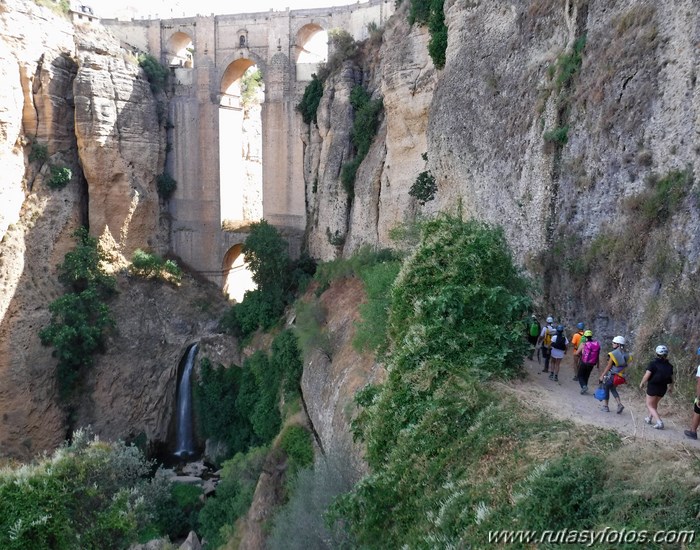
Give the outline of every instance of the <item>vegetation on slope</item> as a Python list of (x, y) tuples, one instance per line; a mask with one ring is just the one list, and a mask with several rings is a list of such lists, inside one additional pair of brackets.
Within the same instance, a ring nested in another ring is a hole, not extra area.
[(39, 334), (43, 344), (54, 346), (53, 356), (58, 359), (57, 372), (60, 394), (66, 400), (77, 392), (79, 381), (84, 375), (87, 368), (92, 367), (94, 354), (102, 350), (105, 331), (115, 324), (105, 301), (115, 292), (116, 280), (105, 273), (101, 266), (104, 257), (95, 238), (90, 237), (86, 228), (82, 227), (74, 233), (77, 243), (76, 247), (65, 255), (64, 261), (58, 268), (60, 282), (65, 286), (67, 292), (49, 305), (51, 316), (50, 324), (41, 330)]
[(525, 350), (521, 320), (528, 307), (527, 286), (515, 268), (501, 231), (476, 223), (445, 217), (425, 224), (422, 242), (406, 261), (393, 287), (389, 329), (391, 350), (387, 358), (388, 381), (380, 386), (368, 387), (357, 396), (362, 410), (353, 427), (366, 446), (371, 473), (333, 506), (332, 516), (346, 526), (356, 547), (373, 548), (486, 546), (489, 531), (505, 529), (643, 529), (691, 529), (700, 510), (700, 500), (692, 491), (698, 480), (697, 470), (671, 453), (622, 446), (617, 436), (580, 429), (547, 419), (496, 391), (498, 379), (515, 377)]

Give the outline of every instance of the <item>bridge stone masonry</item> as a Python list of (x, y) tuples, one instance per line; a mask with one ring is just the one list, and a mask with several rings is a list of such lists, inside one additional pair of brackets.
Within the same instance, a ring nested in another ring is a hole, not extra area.
[[(149, 53), (171, 67), (173, 85), (168, 115), (173, 126), (169, 135), (170, 148), (166, 169), (179, 184), (168, 206), (172, 216), (171, 243), (172, 251), (191, 267), (222, 287), (232, 258), (230, 252), (245, 239), (245, 233), (222, 230), (222, 185), (241, 186), (243, 182), (221, 173), (230, 156), (240, 155), (240, 137), (222, 129), (222, 120), (242, 121), (239, 80), (249, 67), (255, 65), (261, 70), (264, 84), (264, 100), (261, 113), (262, 137), (262, 217), (278, 228), (290, 243), (290, 255), (299, 254), (306, 224), (305, 187), (303, 173), (302, 119), (295, 109), (318, 62), (298, 63), (307, 40), (318, 32), (339, 28), (348, 31), (357, 40), (366, 39), (370, 22), (382, 26), (394, 11), (394, 0), (369, 0), (369, 2), (329, 8), (276, 11), (243, 14), (198, 16), (178, 19), (132, 20), (102, 20), (103, 24), (129, 49)], [(230, 179), (222, 183), (222, 176)]]

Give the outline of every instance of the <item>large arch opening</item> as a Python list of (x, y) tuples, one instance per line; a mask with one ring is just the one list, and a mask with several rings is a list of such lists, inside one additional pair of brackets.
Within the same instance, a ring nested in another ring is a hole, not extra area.
[(219, 127), (220, 191), (221, 217), (222, 228), (226, 230), (236, 230), (262, 218), (262, 104), (264, 100), (264, 86), (261, 72), (253, 60), (242, 58), (230, 63), (222, 76), (220, 90)]
[(327, 61), (328, 53), (328, 33), (320, 25), (311, 23), (304, 26), (297, 32), (296, 39), (296, 69), (297, 81), (311, 81), (311, 75), (317, 72), (319, 63)]
[(173, 67), (193, 68), (193, 62), (194, 48), (192, 38), (186, 33), (180, 31), (173, 34), (169, 39), (166, 45), (166, 62), (168, 66)]
[(229, 299), (239, 303), (243, 301), (243, 297), (246, 291), (251, 290), (255, 290), (258, 286), (253, 282), (252, 273), (249, 269), (242, 252), (243, 248), (243, 243), (235, 245), (228, 250), (224, 257), (222, 268), (224, 275), (224, 281), (223, 292), (227, 295)]

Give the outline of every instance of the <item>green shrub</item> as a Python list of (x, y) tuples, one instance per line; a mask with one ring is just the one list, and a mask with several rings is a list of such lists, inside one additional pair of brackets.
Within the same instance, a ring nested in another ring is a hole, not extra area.
[(383, 108), (383, 103), (381, 99), (371, 100), (371, 96), (363, 87), (358, 85), (351, 90), (350, 102), (355, 112), (355, 118), (353, 123), (352, 140), (356, 150), (356, 155), (354, 159), (343, 165), (341, 172), (341, 181), (346, 192), (351, 199), (354, 197), (354, 186), (357, 169), (368, 152), (377, 131), (379, 123), (379, 116)]
[(38, 548), (49, 548), (70, 550), (76, 548), (93, 548), (118, 549), (127, 547), (136, 540), (140, 530), (145, 529), (152, 518), (151, 511), (155, 505), (146, 477), (151, 467), (137, 448), (118, 443), (110, 444), (91, 438), (90, 434), (79, 430), (75, 432), (73, 445), (60, 447), (52, 456), (18, 469), (4, 469), (0, 471), (0, 536), (3, 548), (9, 550), (32, 550)]
[(34, 162), (38, 162), (42, 163), (46, 161), (48, 157), (48, 149), (47, 145), (39, 143), (40, 142), (33, 141), (31, 145), (31, 150), (29, 154), (28, 159), (30, 163)]
[(220, 480), (214, 498), (208, 498), (199, 514), (200, 534), (202, 538), (207, 539), (207, 548), (219, 548), (232, 535), (233, 526), (237, 519), (246, 514), (252, 502), (254, 491), (264, 463), (267, 452), (266, 448), (253, 448), (245, 454), (239, 453), (230, 460), (224, 463)]
[(167, 173), (164, 173), (157, 176), (157, 191), (160, 197), (164, 200), (169, 200), (174, 193), (177, 187), (177, 183), (175, 179)]
[(288, 458), (288, 466), (287, 473), (288, 479), (294, 479), (299, 470), (313, 465), (314, 454), (310, 432), (301, 426), (295, 425), (290, 425), (284, 429), (280, 438), (279, 445), (286, 454)]
[(565, 145), (568, 141), (568, 136), (569, 126), (564, 126), (562, 127), (558, 127), (552, 130), (546, 131), (543, 135), (543, 137), (546, 142), (555, 144), (561, 146)]
[(420, 204), (423, 205), (434, 199), (437, 187), (434, 177), (430, 171), (423, 171), (418, 176), (414, 183), (412, 185), (409, 191), (409, 195), (410, 195), (417, 199)]
[(444, 0), (411, 0), (411, 3), (408, 15), (408, 20), (411, 25), (415, 23), (422, 25), (427, 24), (431, 36), (428, 47), (430, 56), (436, 68), (441, 69), (444, 67), (447, 42), (448, 29), (445, 23), (444, 12)]
[(52, 189), (62, 189), (71, 181), (72, 175), (70, 168), (63, 166), (51, 166), (50, 171), (50, 178), (46, 182), (47, 186)]
[(144, 71), (149, 82), (151, 89), (154, 94), (158, 93), (164, 90), (168, 80), (169, 72), (167, 68), (160, 64), (156, 58), (149, 54), (144, 53), (138, 56), (138, 61), (139, 65)]
[(579, 71), (582, 64), (582, 55), (586, 42), (586, 36), (582, 35), (574, 42), (571, 53), (567, 54), (563, 54), (558, 57), (556, 65), (556, 69), (557, 77), (555, 83), (557, 92), (570, 87), (574, 78)]
[(320, 101), (323, 95), (323, 84), (316, 74), (312, 74), (312, 80), (306, 87), (301, 102), (297, 105), (296, 110), (301, 113), (304, 123), (309, 124), (317, 122), (317, 112)]
[(280, 295), (270, 292), (266, 293), (258, 289), (251, 291), (246, 291), (242, 302), (234, 304), (223, 316), (220, 325), (223, 330), (239, 338), (245, 338), (260, 328), (265, 329), (271, 328), (277, 321), (284, 310), (284, 304)]
[(182, 275), (182, 269), (172, 260), (165, 260), (158, 255), (146, 252), (140, 249), (136, 249), (132, 257), (132, 262), (130, 268), (131, 273), (136, 276), (148, 279), (155, 278), (177, 284), (181, 283)]
[(96, 239), (89, 236), (86, 228), (79, 228), (74, 235), (79, 240), (74, 250), (67, 253), (62, 264), (59, 268), (59, 279), (69, 291), (49, 305), (51, 316), (50, 324), (40, 330), (39, 334), (42, 344), (54, 346), (53, 356), (58, 359), (57, 370), (60, 395), (65, 400), (73, 394), (79, 386), (78, 382), (86, 369), (93, 365), (93, 354), (103, 351), (105, 331), (114, 325), (114, 321), (104, 300), (113, 293), (116, 285), (114, 278), (104, 273), (100, 265), (104, 255), (99, 251)]
[(400, 261), (390, 260), (366, 267), (359, 272), (364, 284), (364, 288), (367, 295), (367, 300), (361, 304), (359, 308), (361, 319), (356, 325), (356, 331), (353, 341), (353, 347), (359, 351), (368, 351), (380, 354), (387, 349), (388, 319), (391, 301), (391, 287), (397, 276), (400, 268)]
[(234, 364), (227, 368), (222, 365), (213, 366), (207, 357), (200, 361), (200, 371), (198, 381), (194, 388), (194, 396), (199, 432), (204, 437), (225, 444), (227, 448), (226, 458), (240, 452), (245, 452), (251, 443), (252, 429), (246, 414), (241, 414), (236, 406), (236, 400), (240, 390), (242, 377), (242, 369)]
[(300, 393), (301, 378), (303, 370), (303, 365), (295, 333), (290, 330), (285, 330), (278, 335), (272, 343), (270, 361), (271, 366), (274, 371), (280, 373), (281, 383), (287, 397), (292, 397), (296, 394)]

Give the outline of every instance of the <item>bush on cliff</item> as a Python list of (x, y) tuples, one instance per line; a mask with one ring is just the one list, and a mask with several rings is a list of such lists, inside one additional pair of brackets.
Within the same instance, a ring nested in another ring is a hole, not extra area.
[(39, 335), (43, 345), (52, 345), (54, 349), (53, 356), (58, 358), (57, 373), (60, 394), (65, 400), (75, 392), (84, 370), (92, 365), (94, 354), (103, 350), (105, 331), (115, 324), (105, 300), (114, 293), (116, 285), (114, 277), (106, 274), (101, 266), (104, 256), (100, 250), (96, 239), (89, 236), (87, 229), (83, 227), (77, 230), (74, 235), (77, 240), (76, 247), (67, 253), (62, 264), (58, 267), (59, 279), (67, 289), (67, 293), (52, 302), (48, 307), (52, 317), (49, 325), (40, 330)]
[(164, 90), (168, 79), (169, 74), (168, 69), (158, 62), (156, 58), (151, 55), (146, 53), (142, 53), (138, 57), (139, 66), (143, 69), (149, 82), (151, 90), (155, 94)]
[(312, 80), (306, 87), (301, 102), (297, 105), (296, 110), (300, 113), (305, 124), (317, 123), (317, 112), (320, 101), (323, 95), (323, 84), (316, 74), (312, 74)]

